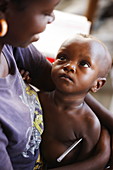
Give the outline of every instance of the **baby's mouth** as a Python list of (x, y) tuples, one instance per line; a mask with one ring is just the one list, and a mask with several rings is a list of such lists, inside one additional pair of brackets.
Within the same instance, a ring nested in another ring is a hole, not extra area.
[(63, 74), (61, 75), (60, 76), (60, 77), (65, 79), (68, 80), (73, 81), (73, 80), (69, 75)]

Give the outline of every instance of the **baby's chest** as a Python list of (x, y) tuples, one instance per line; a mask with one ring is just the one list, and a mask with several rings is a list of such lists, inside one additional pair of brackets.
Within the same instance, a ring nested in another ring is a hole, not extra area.
[(66, 140), (64, 139), (74, 140), (72, 141), (76, 140), (77, 137), (78, 139), (81, 134), (82, 136), (82, 128), (81, 124), (82, 120), (81, 121), (79, 116), (76, 116), (76, 114), (71, 112), (64, 111), (60, 111), (53, 109), (55, 110), (51, 110), (51, 112), (46, 111), (44, 114), (44, 120), (45, 128), (44, 130), (48, 133), (53, 134), (59, 138)]
[[(43, 135), (42, 145), (44, 157), (48, 160), (46, 161), (51, 163), (49, 164), (55, 163), (63, 165), (62, 164), (62, 163), (65, 164), (72, 162), (76, 159), (81, 146), (81, 144), (79, 144), (75, 147), (73, 148), (68, 152), (66, 154), (61, 162), (59, 162), (57, 161), (58, 157), (60, 160), (60, 156), (68, 150), (69, 150), (70, 146), (71, 148), (73, 144), (78, 141), (78, 136), (77, 138), (78, 133), (77, 131), (77, 136), (74, 130), (72, 125), (69, 123), (67, 122), (66, 124), (66, 119), (62, 122), (59, 120), (57, 123), (59, 124), (53, 123), (50, 129), (48, 126), (47, 128), (45, 127)], [(49, 154), (49, 159), (48, 157)]]

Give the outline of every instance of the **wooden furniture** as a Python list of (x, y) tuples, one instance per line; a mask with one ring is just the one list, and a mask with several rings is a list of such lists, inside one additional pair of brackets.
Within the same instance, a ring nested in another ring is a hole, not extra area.
[(94, 16), (96, 11), (99, 0), (88, 0), (88, 3), (85, 16), (86, 16), (89, 21), (91, 21), (92, 24), (93, 22)]

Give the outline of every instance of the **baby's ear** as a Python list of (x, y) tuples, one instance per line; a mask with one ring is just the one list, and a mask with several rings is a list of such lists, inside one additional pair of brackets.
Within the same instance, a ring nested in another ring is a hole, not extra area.
[(94, 93), (98, 91), (105, 83), (106, 82), (106, 78), (99, 78), (93, 83), (95, 84), (91, 87), (90, 91)]

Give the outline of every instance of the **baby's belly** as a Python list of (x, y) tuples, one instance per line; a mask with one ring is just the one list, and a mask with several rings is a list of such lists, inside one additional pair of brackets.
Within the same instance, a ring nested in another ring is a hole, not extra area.
[(49, 142), (47, 144), (47, 142), (42, 144), (42, 148), (43, 148), (42, 152), (43, 156), (44, 159), (47, 164), (47, 166), (53, 168), (53, 167), (57, 167), (63, 165), (69, 164), (73, 162), (76, 162), (77, 161), (78, 153), (79, 149), (80, 151), (80, 145), (77, 146), (73, 149), (59, 162), (58, 159), (73, 143), (71, 142), (66, 142), (62, 143), (58, 141), (53, 141)]

